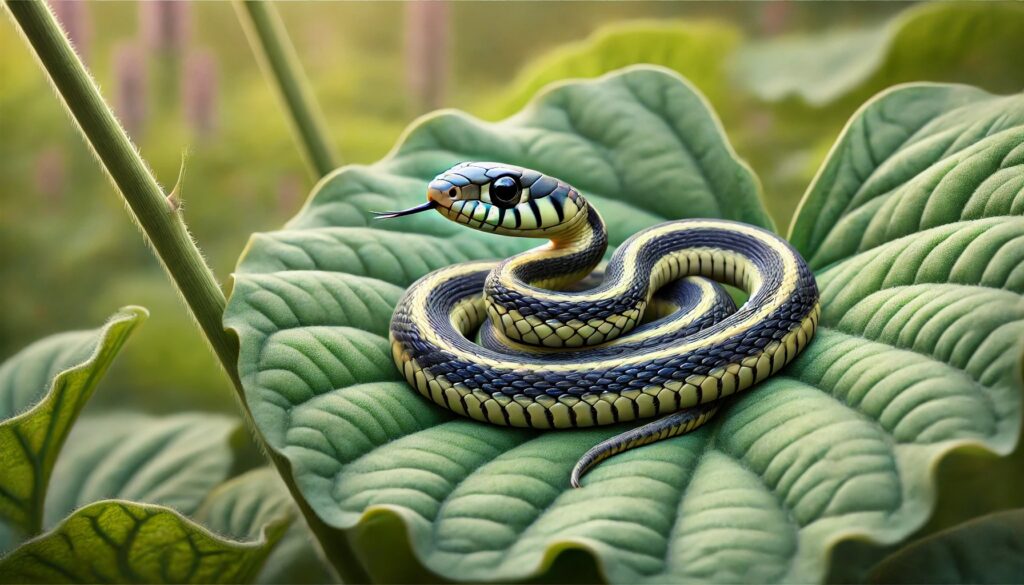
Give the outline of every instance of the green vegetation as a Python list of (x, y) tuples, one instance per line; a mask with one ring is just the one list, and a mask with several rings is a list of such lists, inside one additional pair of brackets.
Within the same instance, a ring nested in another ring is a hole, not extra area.
[(979, 85), (998, 92), (1020, 91), (1024, 75), (1008, 56), (1024, 52), (1024, 7), (1017, 4), (938, 3), (921, 5), (908, 10), (884, 26), (749, 43), (741, 48), (735, 67), (735, 81), (764, 100), (776, 101), (794, 94), (812, 106), (827, 106), (846, 97), (861, 102), (877, 91), (900, 83), (917, 80), (954, 81)]
[[(886, 92), (863, 109), (837, 143), (795, 222), (800, 250), (817, 267), (823, 306), (822, 326), (816, 340), (790, 368), (734, 402), (714, 424), (698, 433), (624, 454), (594, 470), (582, 490), (570, 490), (564, 478), (583, 451), (622, 429), (540, 433), (480, 425), (428, 407), (405, 384), (393, 367), (385, 331), (402, 288), (434, 268), (473, 258), (506, 256), (531, 244), (476, 233), (429, 215), (368, 227), (369, 210), (411, 205), (421, 197), (417, 190), (439, 170), (461, 160), (501, 160), (541, 169), (576, 184), (608, 217), (611, 242), (671, 217), (725, 217), (766, 225), (752, 174), (733, 154), (702, 100), (681, 79), (660, 70), (633, 69), (591, 82), (563, 85), (538, 97), (520, 116), (492, 125), (457, 114), (433, 115), (412, 128), (392, 156), (371, 167), (346, 169), (332, 175), (285, 230), (256, 235), (240, 263), (225, 321), (241, 338), (240, 369), (248, 403), (270, 446), (290, 461), (300, 491), (321, 518), (356, 546), (375, 580), (415, 581), (427, 575), (472, 580), (520, 580), (543, 574), (567, 549), (581, 550), (611, 582), (700, 580), (813, 581), (823, 577), (831, 545), (850, 532), (885, 544), (902, 539), (925, 522), (934, 493), (933, 466), (949, 451), (968, 446), (1009, 454), (1020, 430), (1021, 402), (1021, 258), (1008, 244), (1024, 236), (1014, 179), (1024, 135), (1024, 98), (1001, 98), (963, 86), (919, 85)], [(423, 565), (392, 563), (396, 546)], [(386, 554), (372, 543), (392, 541)], [(655, 551), (658, 561), (634, 551)]]
[[(59, 334), (42, 340), (0, 365), (0, 402), (11, 409), (0, 423), (0, 453), (5, 471), (0, 489), (0, 552), (0, 583), (49, 582), (214, 583), (275, 582), (283, 571), (323, 581), (331, 578), (310, 549), (309, 536), (280, 480), (261, 468), (225, 482), (237, 463), (236, 448), (243, 438), (237, 419), (205, 413), (187, 413), (159, 418), (121, 411), (77, 418), (102, 376), (146, 313), (138, 307), (126, 307), (99, 329)], [(25, 390), (42, 389), (34, 396)]]
[(1024, 71), (1008, 56), (1024, 52), (1024, 7), (1012, 4), (937, 3), (910, 8), (885, 26), (853, 28), (848, 25), (815, 35), (787, 36), (765, 40), (747, 39), (737, 27), (714, 21), (660, 23), (642, 22), (608, 27), (581, 41), (552, 52), (523, 70), (516, 82), (488, 97), (475, 110), (490, 118), (508, 116), (521, 108), (544, 84), (562, 79), (598, 76), (628, 65), (642, 63), (662, 65), (677, 71), (697, 86), (715, 108), (739, 154), (752, 165), (765, 186), (765, 206), (778, 225), (785, 229), (802, 194), (844, 125), (860, 105), (880, 91), (897, 84), (912, 81), (944, 81), (969, 83), (1000, 94), (1024, 89)]
[(4, 463), (5, 472), (0, 480), (0, 517), (24, 535), (38, 534), (42, 527), (46, 491), (57, 456), (75, 420), (94, 391), (98, 382), (131, 332), (146, 316), (145, 309), (128, 307), (112, 317), (108, 324), (98, 330), (62, 334), (39, 341), (0, 365), (0, 419), (0, 458)]
[(298, 144), (302, 148), (314, 180), (317, 180), (338, 166), (337, 158), (327, 137), (321, 113), (301, 72), (301, 65), (285, 30), (284, 25), (272, 4), (264, 2), (238, 0), (235, 5), (250, 42), (267, 76), (274, 80), (274, 85), (279, 91), (283, 106), (288, 109)]
[(1024, 558), (1020, 553), (1024, 540), (1024, 510), (1012, 510), (979, 518), (912, 544), (886, 559), (874, 569), (871, 580), (875, 583), (953, 583), (969, 581), (975, 583), (1008, 583), (1018, 581), (1024, 573)]
[(274, 527), (272, 535), (254, 543), (236, 543), (208, 532), (170, 509), (127, 502), (103, 501), (80, 508), (52, 531), (23, 545), (0, 561), (0, 583), (67, 583), (100, 582), (157, 583), (234, 583), (250, 581), (258, 571), (269, 551), (280, 537), (280, 528)]
[[(1024, 74), (1010, 57), (1024, 50), (1024, 10), (1013, 4), (941, 4), (912, 7), (880, 27), (891, 7), (858, 5), (827, 12), (810, 5), (602, 5), (570, 19), (561, 5), (456, 5), (451, 8), (451, 78), (443, 102), (468, 110), (431, 113), (402, 130), (420, 105), (402, 84), (401, 26), (366, 26), (403, 19), (401, 4), (300, 4), (281, 7), (283, 21), (256, 5), (154, 3), (137, 6), (56, 4), (58, 15), (154, 173), (147, 170), (74, 63), (52, 24), (21, 18), (40, 5), (9, 7), (29, 38), (18, 38), (14, 18), (0, 27), (5, 81), (0, 169), (8, 191), (0, 217), (4, 316), (0, 375), (0, 582), (277, 582), (448, 581), (1001, 582), (1019, 575), (1024, 399), (1024, 92)], [(540, 169), (575, 184), (605, 214), (613, 246), (645, 226), (680, 217), (725, 217), (784, 232), (815, 269), (822, 294), (821, 328), (814, 342), (786, 371), (733, 401), (700, 431), (623, 454), (593, 470), (579, 490), (567, 489), (568, 470), (584, 450), (623, 428), (544, 433), (476, 424), (429, 405), (407, 388), (392, 364), (386, 332), (393, 306), (407, 284), (435, 268), (471, 259), (505, 257), (531, 244), (468, 231), (429, 214), (373, 224), (368, 211), (413, 205), (434, 173), (463, 160), (501, 160)], [(121, 204), (44, 85), (35, 51), (127, 201), (202, 327), (192, 327), (173, 291), (119, 209)], [(95, 324), (120, 302), (145, 303), (155, 314), (132, 305), (98, 328), (28, 341), (48, 332)], [(254, 47), (264, 55), (272, 79), (262, 78), (236, 19), (249, 16)], [(304, 178), (303, 158), (319, 177), (338, 159), (360, 163), (333, 171), (314, 186)], [(186, 144), (185, 172), (170, 201), (154, 177), (175, 180)], [(214, 346), (244, 404), (235, 405), (208, 345)], [(219, 287), (186, 237), (185, 219), (221, 281)], [(822, 34), (776, 34), (823, 27), (832, 19), (845, 27)], [(649, 18), (597, 29), (626, 15)], [(130, 334), (139, 343), (114, 363)], [(94, 39), (89, 17), (104, 23)]]

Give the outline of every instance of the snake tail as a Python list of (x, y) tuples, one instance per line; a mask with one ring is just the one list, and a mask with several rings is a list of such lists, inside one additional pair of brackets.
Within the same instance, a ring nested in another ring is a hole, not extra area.
[(580, 488), (582, 476), (598, 464), (612, 456), (627, 450), (691, 432), (706, 423), (718, 411), (719, 403), (708, 403), (680, 411), (612, 437), (596, 445), (583, 454), (571, 471), (570, 483), (573, 488)]

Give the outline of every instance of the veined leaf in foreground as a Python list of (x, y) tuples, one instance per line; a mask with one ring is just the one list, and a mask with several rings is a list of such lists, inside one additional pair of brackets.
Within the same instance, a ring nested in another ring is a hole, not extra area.
[(255, 582), (260, 583), (324, 583), (337, 581), (318, 552), (318, 546), (298, 511), (284, 483), (273, 468), (263, 467), (248, 472), (226, 482), (214, 490), (196, 513), (196, 519), (212, 531), (234, 538), (248, 540), (258, 538), (264, 527), (285, 519), (291, 519), (291, 524), (267, 559)]
[(193, 514), (210, 492), (229, 475), (235, 460), (230, 439), (242, 431), (238, 418), (206, 413), (184, 413), (159, 418), (129, 411), (82, 417), (71, 431), (68, 443), (55, 466), (45, 507), (45, 528), (52, 528), (77, 508), (101, 500), (116, 499), (168, 506), (183, 514)]
[[(324, 545), (353, 547), (375, 580), (521, 580), (543, 575), (561, 557), (591, 565), (567, 574), (593, 574), (595, 566), (611, 582), (673, 581), (772, 582), (813, 581), (822, 578), (834, 543), (851, 536), (886, 542), (900, 541), (926, 520), (935, 495), (931, 472), (942, 455), (964, 444), (1006, 454), (1017, 440), (1021, 416), (1021, 340), (1024, 336), (1024, 258), (1011, 243), (1024, 237), (1019, 209), (1000, 203), (1015, 179), (998, 130), (964, 133), (951, 152), (916, 169), (921, 187), (940, 174), (978, 168), (980, 211), (970, 217), (931, 222), (927, 213), (960, 190), (938, 191), (915, 225), (839, 255), (820, 276), (824, 311), (819, 336), (789, 370), (733, 401), (711, 424), (695, 433), (627, 452), (597, 466), (579, 490), (568, 489), (568, 471), (583, 452), (622, 427), (543, 433), (472, 423), (425, 402), (400, 379), (391, 361), (386, 331), (393, 306), (405, 286), (434, 268), (465, 259), (500, 256), (522, 249), (518, 242), (472, 232), (428, 214), (369, 228), (368, 211), (403, 207), (422, 199), (427, 179), (459, 160), (499, 160), (530, 166), (572, 182), (610, 219), (611, 239), (616, 243), (646, 225), (683, 216), (727, 217), (765, 225), (753, 177), (732, 153), (704, 103), (673, 74), (639, 68), (593, 81), (561, 85), (506, 122), (488, 125), (457, 114), (434, 115), (413, 129), (391, 157), (371, 167), (342, 169), (323, 182), (302, 212), (283, 231), (255, 236), (241, 262), (225, 320), (241, 340), (240, 371), (247, 401), (271, 448), (291, 464), (294, 480), (306, 502), (334, 535)], [(948, 86), (901, 89), (933, 94), (939, 105), (1016, 108), (1018, 103), (968, 91), (968, 100), (942, 101)], [(879, 168), (875, 181), (893, 182), (907, 166)], [(977, 151), (987, 165), (955, 154)], [(900, 99), (896, 91), (879, 100)]]
[[(69, 430), (105, 372), (130, 334), (149, 315), (142, 307), (124, 307), (100, 329), (59, 334), (38, 341), (0, 365), (0, 460), (4, 471), (0, 476), (0, 518), (15, 528), (10, 537), (33, 535), (42, 529), (46, 490), (52, 469)], [(0, 551), (5, 543), (0, 542)]]
[(0, 560), (0, 583), (242, 583), (252, 581), (287, 526), (287, 519), (270, 523), (256, 542), (238, 542), (217, 536), (169, 508), (123, 501), (108, 500), (91, 504), (77, 511), (51, 531), (27, 542)]

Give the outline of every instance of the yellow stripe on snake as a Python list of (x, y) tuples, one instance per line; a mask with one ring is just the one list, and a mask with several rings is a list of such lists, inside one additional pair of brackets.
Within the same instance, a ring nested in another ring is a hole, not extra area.
[[(377, 214), (386, 219), (434, 209), (446, 218), (476, 230), (508, 236), (547, 239), (545, 245), (504, 260), (461, 263), (432, 272), (411, 285), (396, 307), (389, 330), (395, 363), (410, 384), (426, 398), (458, 414), (492, 424), (543, 429), (588, 427), (661, 417), (602, 442), (584, 454), (571, 472), (570, 483), (579, 488), (581, 476), (599, 462), (624, 450), (688, 432), (704, 424), (726, 398), (778, 372), (806, 346), (814, 335), (819, 313), (817, 285), (806, 263), (786, 241), (760, 228), (726, 220), (702, 219), (671, 221), (640, 231), (617, 248), (602, 273), (594, 271), (607, 251), (607, 233), (601, 215), (572, 186), (532, 170), (507, 164), (474, 162), (459, 164), (429, 183), (426, 203), (406, 210)], [(738, 310), (720, 283), (745, 290), (750, 297)]]

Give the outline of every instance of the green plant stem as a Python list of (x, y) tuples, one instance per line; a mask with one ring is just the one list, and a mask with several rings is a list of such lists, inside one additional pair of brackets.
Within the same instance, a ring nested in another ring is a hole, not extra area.
[(46, 72), (80, 130), (129, 206), (134, 217), (156, 252), (228, 374), (239, 389), (237, 370), (238, 344), (223, 330), (222, 317), (226, 301), (224, 294), (185, 225), (176, 198), (166, 195), (106, 103), (82, 62), (72, 48), (59, 25), (47, 7), (40, 1), (8, 1), (6, 5)]
[(305, 78), (294, 48), (279, 15), (271, 3), (259, 0), (234, 0), (235, 8), (251, 46), (266, 76), (271, 79), (290, 115), (291, 125), (315, 180), (319, 179), (338, 167), (338, 159), (328, 140), (322, 113)]
[(185, 225), (175, 195), (166, 195), (106, 103), (51, 12), (40, 0), (5, 0), (5, 4), (41, 63), (77, 125), (127, 203), (133, 215), (199, 324), (232, 382), (241, 402), (243, 412), (258, 442), (276, 466), (311, 528), (328, 548), (331, 561), (345, 583), (368, 583), (369, 578), (347, 537), (337, 537), (306, 503), (294, 481), (288, 461), (270, 448), (253, 420), (244, 396), (237, 370), (238, 352), (237, 340), (223, 329), (222, 320), (226, 299)]

